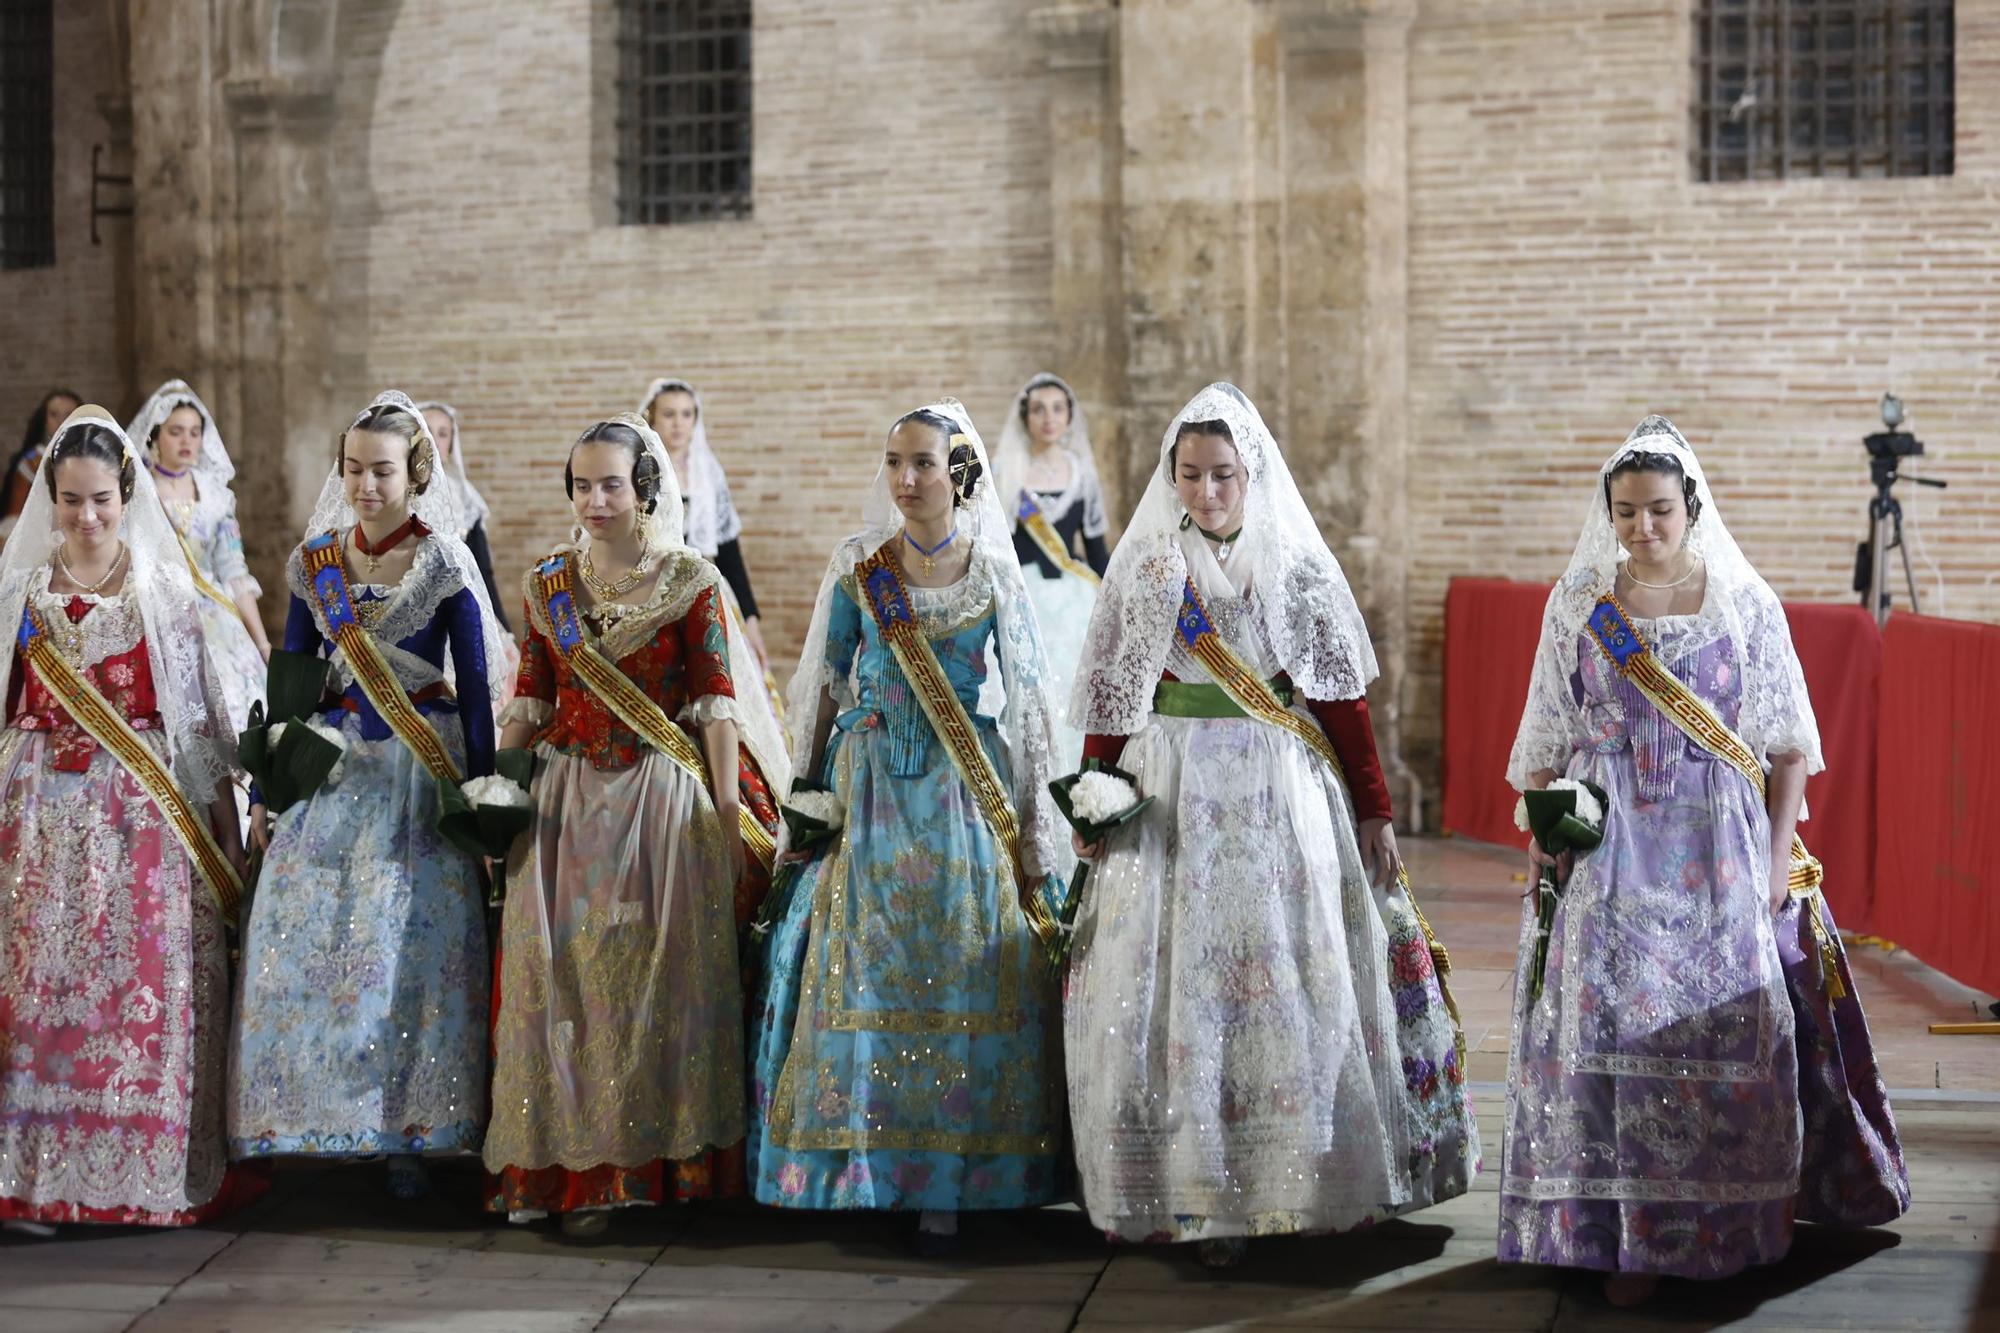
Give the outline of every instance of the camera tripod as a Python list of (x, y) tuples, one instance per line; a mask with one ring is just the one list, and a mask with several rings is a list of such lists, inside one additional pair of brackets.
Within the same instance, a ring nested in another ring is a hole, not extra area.
[(1901, 478), (1898, 470), (1901, 459), (1922, 451), (1922, 446), (1908, 436), (1894, 432), (1869, 437), (1871, 475), (1876, 491), (1868, 506), (1869, 537), (1858, 548), (1854, 587), (1879, 626), (1887, 621), (1892, 598), (1891, 588), (1890, 551), (1898, 551), (1911, 612), (1920, 612), (1921, 606), (1909, 549), (1905, 541), (1903, 508), (1892, 487), (1901, 479), (1921, 485), (1944, 489), (1946, 481), (1922, 477)]

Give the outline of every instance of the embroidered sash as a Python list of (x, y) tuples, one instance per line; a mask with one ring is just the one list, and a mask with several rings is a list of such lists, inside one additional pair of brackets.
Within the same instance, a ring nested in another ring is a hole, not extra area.
[[(1762, 766), (1746, 742), (1724, 723), (1709, 704), (1665, 668), (1636, 629), (1616, 596), (1606, 596), (1597, 603), (1586, 623), (1590, 633), (1614, 668), (1660, 710), (1666, 719), (1704, 749), (1742, 773), (1762, 800), (1767, 795), (1767, 780)], [(1788, 891), (1811, 899), (1811, 929), (1820, 954), (1821, 970), (1829, 998), (1841, 998), (1846, 990), (1838, 975), (1835, 952), (1819, 896), (1824, 870), (1795, 831), (1790, 856)]]
[(242, 612), (233, 599), (205, 577), (200, 568), (193, 548), (178, 527), (173, 527), (190, 575), (196, 589), (225, 608), (249, 629)]
[[(1250, 717), (1292, 733), (1326, 764), (1344, 788), (1348, 782), (1332, 743), (1318, 725), (1294, 713), (1280, 701), (1267, 682), (1247, 665), (1215, 630), (1191, 578), (1184, 583), (1183, 599), (1176, 626), (1182, 643), (1228, 696)], [(1465, 1059), (1463, 1025), (1447, 979), (1451, 967), (1449, 955), (1419, 907), (1406, 869), (1399, 869), (1398, 881), (1429, 947), (1443, 999), (1457, 1034), (1461, 1069)]]
[(341, 651), (370, 702), (392, 730), (420, 760), (433, 777), (461, 784), (464, 780), (434, 727), (417, 709), (387, 663), (369, 631), (360, 622), (351, 599), (340, 534), (333, 530), (308, 540), (303, 549), (304, 571), (331, 639)]
[(936, 734), (1003, 849), (1018, 891), (1017, 897), (1032, 929), (1045, 945), (1056, 936), (1056, 922), (1041, 898), (1028, 884), (1020, 856), (1020, 829), (1010, 796), (979, 739), (977, 728), (951, 685), (918, 621), (898, 568), (890, 556), (893, 540), (856, 566), (855, 573), (863, 599)]
[(1024, 489), (1019, 494), (1018, 523), (1028, 532), (1043, 555), (1061, 571), (1079, 578), (1094, 586), (1101, 582), (1100, 576), (1085, 563), (1075, 559), (1030, 492)]
[(234, 927), (243, 885), (206, 822), (188, 800), (156, 753), (144, 743), (128, 722), (58, 650), (33, 605), (25, 607), (17, 638), (17, 651), (58, 698), (68, 715), (134, 777), (166, 818), (213, 897), (226, 924)]
[[(702, 805), (712, 809), (705, 758), (687, 734), (669, 719), (658, 704), (585, 638), (575, 603), (572, 567), (567, 556), (558, 553), (540, 563), (536, 571), (543, 612), (551, 631), (552, 643), (576, 676), (621, 722), (693, 776)], [(770, 869), (775, 852), (775, 840), (747, 805), (739, 805), (738, 833), (761, 867)]]

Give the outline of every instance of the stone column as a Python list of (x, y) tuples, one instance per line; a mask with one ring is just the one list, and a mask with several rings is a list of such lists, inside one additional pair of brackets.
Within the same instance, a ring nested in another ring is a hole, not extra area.
[(1259, 377), (1247, 362), (1248, 331), (1253, 311), (1252, 195), (1255, 141), (1251, 16), (1247, 0), (1125, 0), (1119, 11), (1119, 99), (1122, 143), (1123, 310), (1132, 470), (1141, 475), (1154, 464), (1159, 432), (1194, 391), (1215, 378), (1232, 377), (1255, 395)]
[(1049, 151), (1052, 270), (1050, 312), (1055, 331), (1053, 368), (1070, 382), (1091, 412), (1090, 423), (1105, 490), (1107, 510), (1120, 522), (1138, 500), (1126, 464), (1124, 327), (1119, 315), (1122, 303), (1121, 155), (1116, 54), (1118, 13), (1116, 6), (1097, 0), (1091, 3), (1053, 5), (1030, 11), (1029, 26), (1048, 45), (1050, 70)]
[(331, 463), (334, 413), (331, 390), (333, 257), (330, 221), (334, 95), (330, 77), (255, 74), (230, 79), (224, 86), (235, 150), (235, 303), (240, 342), (233, 357), (238, 388), (237, 452), (258, 461), (256, 468), (238, 468), (238, 507), (267, 516), (263, 522), (244, 524), (246, 547), (253, 570), (268, 589), (280, 588), (283, 562), (310, 515), (311, 505)]
[(187, 378), (207, 394), (213, 392), (218, 302), (214, 98), (217, 58), (209, 4), (181, 0), (131, 0), (128, 9), (131, 132), (135, 214), (132, 228), (133, 358), (139, 394), (173, 374)]
[(1356, 592), (1372, 634), (1383, 674), (1370, 695), (1379, 746), (1401, 818), (1411, 828), (1424, 827), (1423, 789), (1403, 754), (1401, 710), (1408, 688), (1407, 117), (1407, 40), (1413, 0), (1269, 0), (1283, 50), (1284, 118), (1283, 326), (1288, 371), (1282, 413), (1291, 468)]

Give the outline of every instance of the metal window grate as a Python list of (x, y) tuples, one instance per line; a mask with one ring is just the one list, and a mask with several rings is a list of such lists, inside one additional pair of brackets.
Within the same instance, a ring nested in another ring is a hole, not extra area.
[(621, 224), (658, 224), (750, 216), (751, 210), (751, 0), (621, 0), (619, 40), (618, 211)]
[(1954, 5), (1951, 0), (1698, 0), (1695, 10), (1691, 167), (1695, 181), (1732, 181), (1830, 176), (1859, 177), (1950, 175), (1954, 169)]
[(53, 0), (0, 0), (0, 270), (49, 266), (55, 262), (54, 217)]

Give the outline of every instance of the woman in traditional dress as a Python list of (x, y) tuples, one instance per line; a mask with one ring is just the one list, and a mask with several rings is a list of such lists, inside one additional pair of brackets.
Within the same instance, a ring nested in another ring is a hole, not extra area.
[(1066, 772), (1075, 769), (1081, 757), (1082, 733), (1067, 724), (1067, 708), (1077, 662), (1100, 582), (1109, 560), (1108, 522), (1084, 413), (1068, 383), (1046, 371), (1033, 377), (1015, 396), (994, 459), (1001, 501), (1013, 524), (1013, 542), (1038, 619), (1050, 673), (1050, 692), (1057, 706), (1058, 765)]
[[(276, 818), (246, 931), (240, 1016), (232, 1053), (229, 1135), (233, 1154), (351, 1158), (389, 1153), (391, 1192), (413, 1198), (428, 1188), (419, 1155), (478, 1150), (486, 1120), (489, 962), (477, 865), (437, 834), (437, 782), (491, 774), (494, 744), (489, 665), (501, 655), (500, 632), (447, 489), (434, 484), (438, 461), (427, 426), (409, 398), (394, 391), (380, 395), (348, 428), (304, 542), (288, 561), (290, 604), (284, 650), (329, 657), (329, 691), (318, 721), (340, 732), (344, 756), (322, 786)], [(252, 837), (261, 844), (267, 830), (259, 808)]]
[(184, 381), (173, 379), (161, 385), (130, 423), (127, 434), (144, 449), (161, 500), (179, 538), (201, 601), (202, 630), (229, 706), (233, 725), (239, 730), (247, 726), (251, 704), (263, 698), (269, 644), (258, 603), (262, 588), (247, 568), (231, 482), (235, 470), (210, 412)]
[(743, 681), (762, 678), (764, 697), (747, 688), (738, 695), (738, 707), (764, 777), (775, 792), (788, 789), (790, 760), (782, 751), (784, 732), (781, 697), (769, 667), (758, 608), (741, 550), (742, 521), (734, 504), (723, 469), (708, 442), (707, 417), (697, 390), (685, 380), (659, 377), (649, 385), (638, 411), (661, 437), (674, 466), (682, 494), (685, 539), (690, 546), (717, 565), (723, 577), (726, 615), (736, 676)]
[(494, 578), (486, 522), (491, 516), (491, 508), (467, 476), (464, 464), (464, 444), (458, 413), (450, 403), (431, 401), (418, 404), (443, 462), (436, 481), (450, 489), (462, 527), (460, 538), (472, 555), (503, 633), (511, 634), (511, 627), (505, 612), (505, 602)]
[(202, 643), (197, 593), (148, 475), (126, 436), (102, 407), (82, 406), (57, 431), (0, 563), (0, 680), (6, 681), (8, 726), (0, 743), (0, 860), (10, 875), (0, 918), (0, 1218), (19, 1229), (46, 1231), (53, 1222), (90, 1222), (176, 1226), (206, 1221), (243, 1196), (226, 1175), (222, 1091), (229, 1017), (225, 929), (245, 869), (231, 784), (236, 736)]
[(1121, 1241), (1199, 1241), (1203, 1261), (1222, 1266), (1241, 1259), (1248, 1236), (1350, 1228), (1465, 1192), (1478, 1161), (1477, 1130), (1464, 1092), (1461, 1036), (1438, 974), (1442, 960), (1408, 891), (1364, 696), (1377, 662), (1355, 601), (1257, 410), (1230, 384), (1206, 387), (1167, 426), (1156, 472), (1104, 578), (1079, 667), (1070, 716), (1089, 733), (1084, 753), (1125, 769), (1153, 806), (1086, 853), (1098, 859), (1081, 905), (1064, 1009), (1070, 1096), (1083, 1200), (1095, 1225)]
[(21, 445), (9, 461), (4, 474), (4, 498), (0, 500), (0, 541), (10, 532), (31, 493), (44, 446), (63, 422), (83, 402), (78, 394), (68, 389), (54, 389), (46, 395), (28, 417)]
[(659, 438), (639, 417), (626, 413), (588, 428), (570, 451), (564, 482), (585, 538), (562, 546), (525, 575), (527, 637), (518, 692), (504, 715), (503, 746), (536, 746), (535, 825), (519, 842), (509, 865), (494, 1046), (494, 1117), (485, 1142), (490, 1207), (520, 1221), (555, 1212), (572, 1237), (603, 1231), (611, 1208), (743, 1192), (744, 1012), (738, 969), (738, 923), (761, 903), (778, 811), (740, 745), (718, 570), (682, 540), (678, 482)]
[[(977, 433), (957, 401), (945, 400), (901, 418), (890, 432), (859, 533), (837, 547), (822, 585), (789, 702), (795, 755), (843, 810), (841, 831), (806, 860), (771, 933), (756, 1020), (750, 1167), (757, 1200), (789, 1208), (917, 1210), (920, 1249), (949, 1248), (958, 1211), (1024, 1207), (1051, 1201), (1061, 1185), (1062, 1102), (1054, 988), (1044, 949), (1054, 927), (1041, 896), (1044, 877), (1068, 871), (1049, 794), (1052, 738), (1040, 640)], [(971, 712), (993, 665), (1005, 679), (1005, 718)]]
[[(1509, 763), (1509, 781), (1526, 790), (1563, 777), (1596, 785), (1607, 795), (1602, 845), (1559, 869), (1567, 876), (1555, 910), (1539, 996), (1528, 985), (1538, 918), (1531, 899), (1524, 912), (1501, 1188), (1500, 1260), (1604, 1270), (1608, 1298), (1621, 1306), (1645, 1300), (1662, 1275), (1714, 1279), (1783, 1257), (1792, 1242), (1794, 1213), (1831, 1221), (1888, 1220), (1908, 1203), (1908, 1186), (1860, 1012), (1816, 889), (1817, 863), (1793, 853), (1807, 775), (1823, 766), (1815, 720), (1781, 605), (1727, 532), (1693, 451), (1662, 416), (1642, 422), (1596, 475), (1580, 542), (1548, 604), (1527, 705)], [(1801, 987), (1829, 1003), (1820, 968), (1841, 977), (1840, 1032), (1817, 1037), (1806, 1090), (1814, 1109), (1803, 1122), (1794, 1001)], [(1856, 1186), (1846, 1210), (1800, 1199), (1803, 1132), (1810, 1170), (1851, 1172)], [(1780, 943), (1799, 945), (1802, 915), (1814, 974), (1801, 954), (1791, 996)], [(1693, 732), (1674, 723), (1661, 704), (1676, 699)], [(1834, 1070), (1841, 1061), (1838, 1100), (1820, 1094)], [(1829, 1138), (1825, 1128), (1841, 1118), (1853, 1132)], [(1535, 845), (1535, 870), (1551, 860)]]

